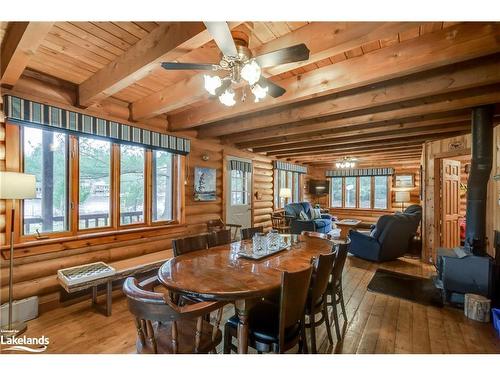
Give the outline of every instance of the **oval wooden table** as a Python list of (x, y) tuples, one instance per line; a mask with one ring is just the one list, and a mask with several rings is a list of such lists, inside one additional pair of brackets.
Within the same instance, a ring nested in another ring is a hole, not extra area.
[(280, 287), (282, 271), (297, 271), (308, 267), (313, 257), (331, 252), (333, 244), (339, 241), (333, 241), (305, 236), (296, 236), (297, 242), (288, 249), (270, 256), (261, 260), (250, 260), (238, 256), (238, 252), (252, 247), (251, 241), (242, 241), (185, 254), (168, 260), (159, 270), (159, 279), (169, 290), (211, 300), (222, 300), (234, 303), (240, 322), (237, 332), (239, 353), (247, 353), (248, 335), (248, 311), (261, 298), (278, 291)]

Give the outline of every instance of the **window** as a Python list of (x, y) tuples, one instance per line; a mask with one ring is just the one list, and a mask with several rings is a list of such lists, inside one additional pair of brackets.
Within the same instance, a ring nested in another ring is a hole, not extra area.
[(22, 144), (24, 173), (36, 175), (36, 198), (24, 200), (23, 213), (23, 235), (68, 231), (68, 136), (61, 133), (26, 127), (22, 130), (23, 139)]
[[(283, 208), (287, 203), (294, 202), (299, 202), (301, 199), (301, 188), (300, 190), (301, 175), (300, 173), (278, 169), (275, 169), (275, 175), (274, 194), (275, 208)], [(284, 188), (290, 189), (291, 193), (291, 198), (280, 197), (279, 194), (280, 190)]]
[(331, 206), (334, 207), (343, 207), (342, 190), (343, 184), (343, 180), (340, 176), (336, 178), (332, 178), (331, 189)]
[(250, 173), (238, 170), (231, 170), (231, 205), (245, 205), (250, 204), (249, 195), (249, 189)]
[(359, 208), (371, 208), (371, 176), (361, 176), (363, 177), (359, 177)]
[(163, 221), (168, 221), (172, 220), (173, 214), (173, 163), (173, 158), (172, 154), (164, 151), (155, 151), (153, 153), (152, 165), (153, 177), (152, 203), (153, 201), (152, 218), (154, 222)]
[(82, 137), (79, 137), (79, 207), (78, 211), (79, 215), (78, 221), (79, 229), (87, 229), (92, 228), (107, 227), (111, 225), (110, 218), (111, 206), (111, 143), (105, 141)]
[(374, 208), (379, 209), (388, 209), (388, 176), (375, 176), (374, 179)]
[(120, 150), (120, 225), (139, 223), (144, 221), (145, 181), (145, 151), (142, 147), (126, 145), (121, 145)]
[(358, 177), (332, 177), (330, 191), (331, 207), (344, 208), (377, 209), (388, 209), (389, 180), (388, 176), (360, 176)]
[(356, 194), (357, 177), (346, 177), (345, 180), (345, 192), (344, 196), (345, 196), (344, 206), (347, 208), (355, 208), (357, 199)]

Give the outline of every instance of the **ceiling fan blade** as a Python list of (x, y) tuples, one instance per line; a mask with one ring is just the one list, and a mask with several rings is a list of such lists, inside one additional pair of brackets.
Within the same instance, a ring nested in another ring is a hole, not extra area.
[(309, 50), (304, 43), (288, 47), (260, 55), (255, 58), (257, 62), (262, 68), (300, 61), (304, 61), (309, 59)]
[(238, 56), (236, 46), (232, 37), (230, 29), (227, 22), (204, 22), (207, 29), (212, 36), (219, 49), (220, 49), (225, 56)]
[(205, 70), (214, 71), (218, 70), (219, 66), (216, 64), (206, 64), (188, 63), (166, 62), (162, 62), (161, 65), (164, 69), (169, 70)]
[(286, 91), (285, 89), (269, 80), (262, 76), (261, 77), (258, 82), (258, 84), (262, 87), (268, 87), (268, 95), (269, 95), (275, 98), (282, 96)]

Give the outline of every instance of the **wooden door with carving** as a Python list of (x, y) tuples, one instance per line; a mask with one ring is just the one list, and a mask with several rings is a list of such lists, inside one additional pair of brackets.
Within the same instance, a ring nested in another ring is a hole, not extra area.
[(460, 245), (460, 232), (459, 227), (460, 205), (460, 161), (449, 159), (442, 159), (441, 164), (441, 226), (440, 230), (441, 234), (441, 247), (452, 248)]

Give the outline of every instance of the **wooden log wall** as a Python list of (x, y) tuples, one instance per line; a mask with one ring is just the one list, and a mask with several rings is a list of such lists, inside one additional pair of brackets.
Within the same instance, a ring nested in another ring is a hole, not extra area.
[[(5, 127), (3, 107), (3, 99), (0, 91), (0, 171), (5, 171), (5, 154), (6, 150), (5, 143)], [(5, 244), (6, 208), (5, 200), (0, 200), (0, 246), (6, 245)]]
[(302, 182), (302, 194), (303, 200), (309, 202), (313, 205), (319, 203), (322, 208), (326, 208), (330, 206), (330, 196), (329, 194), (321, 196), (314, 195), (309, 193), (309, 184), (310, 180), (322, 180), (326, 179), (326, 170), (324, 169), (312, 167), (308, 167), (308, 174), (303, 175)]
[[(236, 149), (214, 142), (192, 139), (191, 153), (185, 159), (185, 168), (184, 207), (185, 222), (180, 225), (164, 228), (94, 237), (69, 239), (28, 246), (17, 246), (15, 251), (14, 284), (14, 299), (20, 299), (35, 295), (40, 297), (40, 310), (45, 311), (58, 305), (60, 287), (55, 273), (59, 269), (97, 261), (112, 262), (128, 259), (159, 251), (171, 249), (172, 239), (205, 232), (208, 219), (224, 218), (224, 158), (229, 155), (251, 159), (253, 163), (253, 186), (252, 213), (253, 225), (263, 226), (267, 232), (272, 226), (271, 217), (273, 206), (273, 170), (272, 159)], [(22, 79), (20, 84), (21, 92), (12, 92), (21, 96), (65, 106), (72, 106), (72, 97), (61, 88), (38, 82), (30, 86), (29, 80)], [(196, 202), (193, 197), (193, 182), (194, 170), (196, 166), (215, 168), (217, 175), (217, 200), (209, 202)], [(8, 262), (6, 258), (9, 251), (4, 251), (0, 261), (0, 295), (2, 304), (8, 297)], [(0, 169), (5, 169), (5, 128), (2, 115), (0, 121)], [(0, 201), (0, 239), (5, 250), (5, 203)], [(159, 119), (149, 123), (144, 127), (166, 130), (166, 125)], [(111, 104), (101, 115), (106, 117), (110, 108), (114, 108), (114, 117), (121, 113)], [(93, 113), (99, 114), (98, 109), (93, 109)], [(34, 88), (29, 95), (29, 86)], [(192, 132), (184, 135), (190, 136)]]

